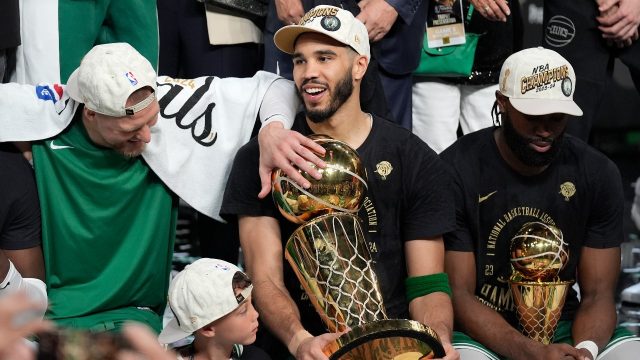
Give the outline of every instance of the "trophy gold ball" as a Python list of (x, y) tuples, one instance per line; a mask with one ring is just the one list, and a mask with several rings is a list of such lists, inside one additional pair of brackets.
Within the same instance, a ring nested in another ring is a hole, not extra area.
[(562, 232), (556, 227), (552, 225), (539, 222), (530, 222), (523, 225), (511, 241), (510, 248), (511, 263), (516, 273), (513, 274), (530, 281), (551, 281), (557, 278), (559, 273), (566, 264), (568, 260), (568, 247), (566, 242), (564, 242)]
[(365, 168), (355, 150), (343, 142), (324, 135), (313, 135), (308, 136), (326, 150), (325, 155), (321, 159), (327, 164), (326, 168), (317, 168), (322, 176), (319, 181), (302, 170), (297, 170), (312, 185), (307, 190), (295, 182), (280, 169), (276, 169), (272, 174), (272, 195), (282, 215), (290, 221), (300, 224), (322, 215), (337, 212), (357, 213), (365, 198), (367, 189)]

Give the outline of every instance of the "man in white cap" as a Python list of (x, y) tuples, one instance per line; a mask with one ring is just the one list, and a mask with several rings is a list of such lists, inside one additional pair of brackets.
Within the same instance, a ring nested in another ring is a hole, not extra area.
[[(294, 82), (305, 109), (297, 118), (293, 128), (305, 134), (324, 134), (346, 143), (356, 150), (369, 175), (367, 195), (359, 215), (363, 222), (366, 243), (371, 252), (388, 318), (412, 319), (428, 325), (437, 332), (445, 349), (447, 360), (458, 359), (450, 341), (453, 318), (448, 282), (444, 270), (444, 249), (442, 234), (455, 229), (452, 199), (446, 189), (448, 176), (444, 165), (427, 145), (409, 131), (387, 120), (363, 111), (359, 100), (360, 86), (370, 58), (367, 28), (349, 12), (340, 8), (326, 5), (315, 7), (305, 14), (299, 24), (284, 27), (275, 34), (275, 43), (282, 51), (292, 54)], [(298, 359), (327, 359), (322, 348), (341, 334), (326, 333), (326, 329), (289, 265), (283, 262), (283, 245), (297, 226), (284, 219), (271, 199), (260, 201), (249, 195), (259, 189), (260, 183), (255, 173), (260, 152), (254, 140), (239, 150), (227, 185), (221, 214), (238, 215), (240, 239), (248, 270), (255, 283), (254, 298), (267, 329), (280, 340), (281, 348), (270, 350), (272, 358), (286, 358), (287, 353)]]
[(277, 158), (280, 164), (266, 165), (261, 171), (268, 186), (268, 170), (275, 165), (291, 168), (291, 162), (310, 168), (298, 153), (313, 161), (314, 157), (303, 145), (314, 145), (307, 138), (282, 130), (282, 122), (293, 118), (297, 102), (290, 82), (264, 72), (247, 79), (223, 79), (208, 77), (187, 80), (157, 77), (150, 63), (126, 42), (94, 46), (70, 77), (67, 86), (56, 84), (34, 86), (11, 84), (0, 85), (0, 141), (42, 140), (33, 142), (33, 159), (42, 212), (42, 235), (50, 306), (48, 316), (62, 325), (99, 330), (118, 330), (125, 321), (136, 320), (147, 324), (159, 331), (165, 304), (176, 226), (178, 195), (193, 207), (211, 217), (217, 217), (223, 189), (233, 157), (240, 146), (248, 141), (257, 117), (262, 120), (264, 128), (260, 135), (275, 151), (272, 156), (265, 152), (266, 160)]
[(196, 261), (177, 274), (171, 282), (168, 295), (169, 306), (174, 316), (160, 333), (159, 341), (164, 344), (171, 344), (193, 335), (195, 339), (190, 344), (174, 349), (179, 354), (178, 359), (200, 359), (217, 360), (238, 359), (269, 359), (259, 348), (246, 347), (255, 341), (258, 328), (258, 314), (251, 302), (251, 295), (253, 286), (249, 277), (236, 266), (223, 260), (204, 258)]
[[(557, 359), (628, 359), (637, 358), (640, 342), (623, 328), (617, 327), (614, 294), (620, 268), (620, 244), (624, 238), (622, 230), (623, 195), (620, 174), (613, 162), (577, 138), (564, 134), (569, 115), (580, 116), (582, 111), (573, 100), (576, 83), (575, 73), (570, 63), (556, 52), (542, 48), (531, 48), (512, 54), (502, 66), (493, 114), (498, 126), (464, 136), (441, 154), (442, 158), (451, 165), (458, 226), (455, 231), (445, 234), (446, 266), (451, 282), (457, 328), (470, 336), (455, 333), (453, 343), (460, 350), (462, 358)], [(558, 277), (564, 281), (576, 281), (580, 289), (580, 301), (573, 288), (569, 291), (552, 344), (546, 345), (526, 337), (519, 331), (515, 305), (508, 281), (512, 273), (509, 248), (512, 239), (525, 223), (536, 222), (555, 226), (562, 232), (564, 241), (568, 244), (568, 261)]]

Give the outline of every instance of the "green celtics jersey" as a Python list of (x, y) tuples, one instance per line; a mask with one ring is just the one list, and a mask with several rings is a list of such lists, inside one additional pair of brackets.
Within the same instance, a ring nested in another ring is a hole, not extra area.
[(34, 165), (42, 210), (42, 233), (50, 307), (48, 317), (64, 325), (98, 329), (112, 317), (112, 322), (118, 324), (127, 319), (145, 322), (157, 328), (165, 305), (177, 215), (177, 200), (140, 157), (127, 158), (112, 150), (96, 146), (90, 139), (80, 119), (77, 115), (67, 129), (53, 138), (33, 144)]

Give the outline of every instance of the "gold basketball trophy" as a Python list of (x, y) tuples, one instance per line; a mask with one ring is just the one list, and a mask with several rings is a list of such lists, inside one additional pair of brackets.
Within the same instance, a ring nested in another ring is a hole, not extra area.
[(432, 329), (416, 321), (401, 319), (387, 319), (382, 296), (361, 225), (361, 220), (356, 216), (367, 194), (366, 172), (356, 152), (345, 143), (323, 135), (311, 135), (312, 139), (325, 148), (326, 152), (323, 159), (328, 167), (320, 170), (323, 179), (317, 180), (305, 173), (301, 173), (312, 185), (307, 191), (291, 180), (280, 170), (274, 171), (272, 194), (283, 216), (289, 220), (302, 225), (291, 236), (285, 246), (285, 255), (318, 313), (330, 332), (338, 332), (351, 329), (325, 348), (324, 352), (332, 360), (369, 360), (412, 360), (443, 357), (445, 353), (437, 335)]
[(530, 338), (544, 344), (551, 343), (560, 317), (567, 293), (572, 281), (559, 281), (559, 273), (568, 262), (568, 244), (564, 242), (562, 233), (557, 227), (539, 222), (530, 222), (525, 224), (511, 240), (510, 253), (513, 273), (510, 279), (510, 283), (521, 331)]

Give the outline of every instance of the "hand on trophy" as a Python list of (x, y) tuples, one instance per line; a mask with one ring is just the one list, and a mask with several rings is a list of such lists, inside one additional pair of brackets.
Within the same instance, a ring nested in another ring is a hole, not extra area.
[[(289, 351), (295, 354), (297, 359), (407, 359), (430, 358), (445, 355), (438, 337), (434, 330), (416, 321), (401, 319), (388, 319), (384, 305), (381, 291), (357, 212), (362, 205), (367, 191), (366, 171), (356, 151), (343, 142), (326, 136), (314, 135), (310, 137), (327, 151), (323, 159), (327, 165), (320, 180), (310, 178), (310, 174), (301, 174), (312, 184), (307, 190), (278, 170), (273, 173), (273, 198), (283, 216), (294, 223), (302, 224), (291, 236), (285, 246), (285, 256), (308, 295), (311, 302), (331, 333), (302, 340), (297, 346), (289, 346)], [(346, 332), (339, 332), (349, 328), (353, 330)], [(456, 360), (455, 355), (446, 360)]]
[(327, 333), (314, 337), (309, 338), (304, 340), (300, 343), (296, 352), (295, 357), (298, 360), (327, 360), (329, 359), (324, 350), (328, 345), (334, 342), (342, 335), (347, 332), (331, 333)]
[(317, 168), (325, 168), (324, 162), (319, 158), (317, 154), (323, 155), (325, 150), (320, 146), (310, 139), (294, 131), (284, 129), (282, 123), (278, 122), (273, 122), (265, 126), (260, 132), (258, 137), (260, 146), (260, 162), (259, 171), (261, 182), (261, 190), (257, 197), (262, 198), (268, 195), (271, 189), (271, 172), (276, 168), (281, 169), (296, 182), (304, 188), (310, 187), (310, 182), (300, 173), (299, 169), (311, 175), (312, 178), (319, 179), (321, 176)]

